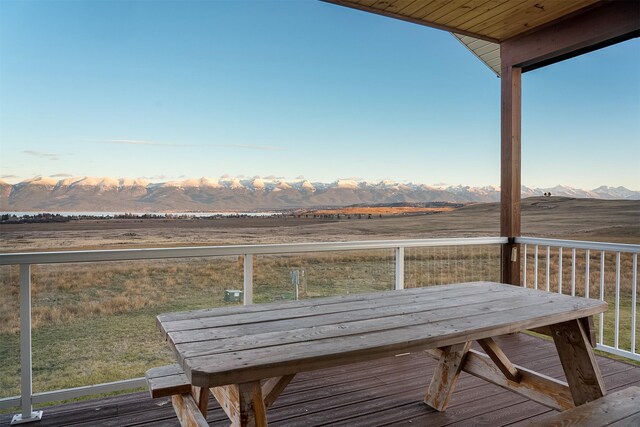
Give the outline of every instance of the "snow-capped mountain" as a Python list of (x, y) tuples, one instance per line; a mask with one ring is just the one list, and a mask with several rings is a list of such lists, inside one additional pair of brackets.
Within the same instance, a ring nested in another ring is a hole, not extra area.
[[(139, 179), (82, 177), (58, 179), (44, 177), (37, 177), (15, 184), (9, 184), (0, 180), (0, 210), (5, 212), (16, 211), (198, 211), (280, 209), (343, 206), (359, 204), (449, 202), (495, 202), (500, 200), (500, 188), (492, 186), (479, 187), (465, 186), (428, 185), (390, 181), (368, 182), (351, 179), (341, 179), (331, 183), (311, 182), (303, 179), (290, 181), (273, 178), (256, 177), (247, 179), (224, 177), (218, 179), (205, 177), (201, 178), (154, 183)], [(640, 192), (621, 187), (602, 186), (592, 190), (584, 190), (560, 185), (552, 188), (536, 188), (522, 187), (522, 197), (542, 196), (546, 193), (562, 197), (640, 200)]]

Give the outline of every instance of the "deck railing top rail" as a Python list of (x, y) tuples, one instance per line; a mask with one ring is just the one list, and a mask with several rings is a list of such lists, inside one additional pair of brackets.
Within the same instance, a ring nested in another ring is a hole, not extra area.
[(507, 238), (499, 237), (480, 237), (476, 238), (449, 238), (427, 239), (387, 240), (363, 241), (274, 244), (240, 245), (193, 247), (104, 250), (74, 251), (10, 253), (0, 254), (0, 265), (31, 264), (65, 263), (159, 259), (244, 255), (279, 254), (377, 249), (404, 247), (434, 247), (441, 246), (502, 244), (507, 242)]
[(632, 244), (626, 244), (602, 242), (582, 241), (567, 240), (543, 238), (525, 237), (517, 237), (514, 242), (521, 244), (527, 244), (578, 249), (601, 250), (606, 251), (617, 252), (640, 253), (640, 245)]

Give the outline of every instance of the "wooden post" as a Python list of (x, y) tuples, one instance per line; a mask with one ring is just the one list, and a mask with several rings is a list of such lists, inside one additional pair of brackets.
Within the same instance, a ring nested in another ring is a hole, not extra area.
[(470, 348), (471, 342), (458, 344), (441, 348), (441, 354), (438, 366), (437, 366), (423, 402), (439, 411), (444, 411), (448, 404), (456, 384), (465, 362), (465, 358)]
[(502, 62), (501, 83), (501, 208), (500, 212), (501, 236), (510, 238), (509, 243), (503, 245), (501, 261), (501, 282), (517, 285), (521, 285), (519, 245), (515, 244), (512, 239), (520, 236), (521, 228), (521, 101), (521, 68), (511, 66), (503, 54)]

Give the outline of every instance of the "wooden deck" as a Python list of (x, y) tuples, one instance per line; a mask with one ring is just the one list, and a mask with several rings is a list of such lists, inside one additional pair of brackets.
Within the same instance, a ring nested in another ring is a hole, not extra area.
[[(457, 425), (488, 425), (493, 426), (522, 425), (549, 413), (549, 409), (463, 372), (447, 412), (439, 413), (421, 403), (437, 361), (422, 353), (414, 353), (410, 355), (382, 359), (335, 368), (299, 374), (286, 389), (268, 414), (270, 426), (351, 426), (420, 425), (438, 426)], [(128, 395), (45, 408), (43, 420), (33, 426), (179, 426), (168, 398), (151, 400), (146, 393), (134, 393)], [(513, 362), (557, 378), (563, 377), (559, 359), (551, 342), (522, 334), (497, 338), (499, 343)], [(614, 391), (633, 385), (640, 385), (640, 367), (599, 356), (599, 363), (608, 391)], [(212, 426), (228, 426), (229, 420), (212, 398), (208, 420)], [(10, 415), (0, 415), (0, 426), (9, 425)]]

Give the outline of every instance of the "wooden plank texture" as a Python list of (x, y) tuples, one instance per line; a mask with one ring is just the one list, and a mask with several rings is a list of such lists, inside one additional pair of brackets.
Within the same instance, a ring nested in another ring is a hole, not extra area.
[(261, 385), (265, 407), (271, 407), (278, 397), (284, 390), (294, 377), (296, 375), (293, 374), (280, 377), (276, 377), (268, 379)]
[[(593, 427), (615, 425), (633, 425), (638, 426), (639, 424), (630, 424), (631, 422), (640, 420), (640, 387), (634, 386), (608, 395), (599, 399), (583, 405), (563, 412), (559, 414), (554, 414), (530, 424), (532, 426), (564, 427), (565, 426), (588, 426)], [(614, 424), (619, 421), (622, 424)]]
[[(213, 341), (207, 331), (215, 334), (220, 327), (182, 331), (181, 343), (173, 344), (179, 358), (187, 370), (187, 375), (196, 385), (209, 386), (258, 380), (262, 378), (277, 376), (391, 355), (413, 348), (434, 348), (471, 340), (482, 339), (501, 334), (591, 315), (604, 311), (606, 304), (598, 301), (576, 298), (497, 284), (490, 284), (475, 295), (467, 296), (463, 306), (455, 305), (455, 298), (447, 298), (462, 293), (461, 287), (450, 287), (436, 295), (444, 301), (454, 302), (450, 307), (430, 308), (438, 305), (437, 299), (424, 302), (424, 307), (416, 305), (409, 310), (425, 310), (390, 316), (400, 308), (385, 308), (384, 300), (379, 300), (380, 305), (373, 310), (343, 312), (330, 323), (315, 325), (313, 314), (307, 317), (309, 322), (296, 329), (270, 329), (272, 323), (265, 313), (246, 313), (245, 323), (232, 328), (234, 336)], [(436, 291), (429, 289), (422, 289), (426, 296)], [(248, 323), (256, 315), (261, 322)], [(319, 319), (327, 314), (318, 314)], [(231, 352), (235, 357), (227, 357)]]
[(373, 303), (369, 306), (355, 306), (350, 310), (345, 308), (337, 312), (305, 308), (306, 312), (292, 317), (290, 312), (277, 315), (257, 314), (250, 319), (245, 316), (235, 320), (239, 322), (231, 325), (226, 319), (224, 324), (214, 324), (210, 326), (198, 328), (191, 328), (167, 333), (170, 342), (177, 345), (184, 343), (235, 337), (239, 335), (252, 335), (267, 332), (287, 331), (292, 329), (336, 324), (346, 322), (374, 319), (397, 315), (422, 312), (441, 307), (446, 308), (462, 307), (474, 302), (479, 303), (486, 302), (496, 298), (496, 292), (500, 292), (505, 300), (516, 295), (512, 292), (508, 295), (504, 294), (508, 289), (489, 293), (480, 292), (476, 291), (470, 294), (455, 293), (455, 296), (444, 298), (424, 298), (414, 297), (385, 304), (377, 304)]
[(521, 375), (517, 368), (513, 365), (504, 353), (491, 337), (490, 338), (478, 340), (478, 342), (487, 355), (489, 356), (496, 366), (505, 376), (508, 380), (515, 382), (520, 382)]
[(182, 427), (208, 427), (209, 425), (204, 417), (199, 410), (197, 405), (190, 394), (176, 394), (172, 396), (172, 402), (174, 409)]
[(480, 293), (479, 288), (486, 292), (499, 291), (493, 284), (485, 283), (472, 283), (443, 287), (442, 289), (438, 286), (397, 291), (380, 292), (373, 294), (369, 294), (369, 299), (364, 299), (358, 294), (327, 305), (322, 298), (275, 304), (268, 310), (255, 310), (253, 306), (239, 307), (231, 311), (223, 308), (220, 315), (216, 310), (211, 310), (205, 318), (201, 312), (195, 312), (193, 318), (183, 318), (179, 320), (162, 320), (164, 315), (158, 316), (159, 324), (162, 330), (168, 333), (182, 331), (265, 322), (287, 319), (295, 319), (326, 314), (351, 312), (356, 310), (395, 306), (414, 302), (440, 301), (465, 295), (472, 295)]
[(583, 322), (577, 319), (562, 323), (551, 325), (552, 336), (565, 372), (566, 377), (576, 406), (598, 399), (606, 394), (604, 385), (590, 341), (589, 332), (585, 330)]
[(457, 344), (439, 349), (441, 353), (439, 361), (424, 399), (424, 403), (439, 411), (444, 411), (448, 404), (457, 382), (471, 344), (470, 341), (465, 343)]
[(175, 364), (149, 369), (146, 373), (145, 376), (151, 397), (156, 398), (168, 396), (175, 394), (182, 394), (191, 392), (191, 386), (190, 382), (184, 373), (181, 367)]
[[(548, 407), (560, 410), (570, 409), (574, 406), (572, 397), (567, 383), (530, 370), (522, 366), (514, 365), (520, 375), (518, 382), (509, 380), (497, 369), (488, 356), (471, 349), (467, 355), (465, 363), (462, 368), (464, 371), (472, 374)], [(426, 352), (436, 358), (442, 357), (440, 350), (430, 350)]]
[[(256, 328), (229, 328), (233, 336), (226, 338), (210, 339), (205, 333), (195, 332), (189, 334), (190, 341), (176, 343), (174, 346), (182, 361), (188, 358), (239, 351), (256, 348), (290, 344), (298, 342), (307, 342), (323, 339), (374, 332), (457, 319), (481, 314), (487, 311), (483, 304), (472, 305), (456, 304), (450, 307), (443, 303), (444, 307), (437, 307), (437, 303), (433, 308), (420, 304), (391, 312), (381, 309), (362, 319), (355, 314), (327, 324), (322, 321), (314, 322), (315, 318), (310, 318), (308, 322), (295, 322), (288, 324), (289, 328), (283, 330), (280, 324), (275, 331), (271, 323), (259, 323)], [(505, 304), (493, 311), (495, 313), (524, 307), (531, 302), (522, 302), (515, 294), (513, 297), (500, 300)], [(492, 295), (486, 295), (482, 297), (489, 300)], [(186, 338), (184, 333), (182, 339)]]
[(599, 0), (576, 0), (568, 1), (546, 0), (432, 0), (390, 0), (386, 1), (364, 0), (323, 0), (331, 3), (432, 27), (460, 34), (464, 34), (496, 42), (507, 39), (560, 19), (577, 11), (597, 3)]

